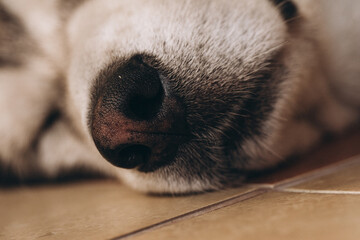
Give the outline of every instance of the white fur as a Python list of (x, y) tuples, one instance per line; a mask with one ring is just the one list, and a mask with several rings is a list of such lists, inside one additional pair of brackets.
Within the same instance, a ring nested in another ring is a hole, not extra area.
[[(57, 1), (37, 0), (1, 0), (7, 9), (20, 18), (32, 40), (37, 43), (33, 50), (24, 57), (24, 64), (19, 68), (0, 68), (0, 144), (0, 159), (5, 167), (15, 168), (19, 175), (29, 176), (34, 173), (24, 168), (34, 163), (42, 174), (50, 178), (58, 176), (61, 170), (80, 166), (121, 178), (124, 182), (141, 191), (178, 193), (218, 188), (210, 180), (195, 177), (191, 180), (180, 177), (176, 167), (165, 168), (153, 173), (141, 173), (135, 170), (116, 169), (104, 160), (97, 151), (87, 128), (87, 116), (89, 108), (91, 87), (98, 74), (111, 62), (141, 52), (153, 53), (163, 60), (170, 62), (165, 52), (176, 54), (180, 59), (189, 55), (198, 41), (208, 37), (208, 49), (202, 53), (204, 58), (213, 60), (202, 70), (210, 72), (227, 60), (235, 58), (243, 59), (244, 69), (239, 69), (245, 80), (249, 73), (245, 69), (261, 69), (263, 60), (268, 58), (279, 49), (283, 49), (284, 62), (289, 72), (288, 79), (281, 86), (278, 99), (268, 120), (262, 127), (263, 137), (255, 136), (246, 140), (233, 154), (234, 159), (244, 151), (254, 160), (246, 165), (240, 162), (237, 167), (244, 169), (262, 169), (276, 164), (290, 155), (304, 152), (318, 142), (324, 132), (339, 133), (359, 121), (360, 91), (360, 51), (358, 47), (360, 32), (356, 24), (360, 19), (360, 3), (355, 0), (323, 0), (319, 1), (301, 0), (296, 1), (301, 15), (306, 21), (290, 35), (287, 24), (281, 19), (281, 13), (267, 0), (204, 1), (118, 0), (91, 0), (86, 2), (65, 21), (61, 19)], [(42, 125), (53, 107), (59, 108), (63, 116), (45, 131), (41, 132)], [(200, 13), (206, 13), (210, 18), (199, 30)], [(194, 71), (203, 67), (194, 57), (190, 63)], [(223, 11), (234, 9), (224, 17)], [(182, 65), (178, 62), (173, 62), (175, 68)], [(194, 78), (200, 85), (203, 79)], [(220, 24), (228, 27), (225, 32)], [(308, 112), (313, 112), (310, 119)], [(201, 37), (198, 31), (203, 31)]]

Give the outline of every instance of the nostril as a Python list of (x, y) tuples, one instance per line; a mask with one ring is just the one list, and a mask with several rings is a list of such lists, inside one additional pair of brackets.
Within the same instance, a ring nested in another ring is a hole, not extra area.
[(148, 161), (150, 157), (151, 151), (149, 147), (142, 145), (131, 145), (123, 148), (119, 151), (117, 153), (116, 165), (120, 167), (127, 168), (134, 168), (138, 166), (140, 166), (148, 162)]
[(130, 169), (140, 166), (147, 163), (149, 161), (151, 153), (151, 149), (148, 147), (143, 145), (139, 145), (135, 144), (136, 145), (128, 144), (124, 144), (117, 147), (117, 148), (113, 150), (109, 150), (101, 151), (103, 155), (109, 162), (118, 167)]
[(159, 72), (153, 67), (143, 61), (143, 56), (139, 55), (135, 55), (119, 67), (106, 82), (109, 87), (105, 91), (103, 101), (108, 102), (113, 106), (117, 105), (117, 111), (123, 114), (131, 120), (146, 121), (155, 117), (161, 109), (165, 94), (163, 83)]
[(154, 117), (158, 114), (161, 108), (164, 96), (164, 91), (160, 84), (157, 91), (155, 96), (136, 95), (134, 96), (129, 99), (128, 107), (127, 111), (130, 118), (141, 120), (149, 120)]

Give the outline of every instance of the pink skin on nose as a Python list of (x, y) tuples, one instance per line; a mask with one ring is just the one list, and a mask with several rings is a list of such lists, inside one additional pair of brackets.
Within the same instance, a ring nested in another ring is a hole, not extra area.
[(93, 114), (93, 120), (91, 124), (93, 138), (97, 146), (106, 149), (116, 149), (118, 146), (128, 144), (137, 144), (146, 146), (151, 149), (151, 155), (150, 162), (160, 162), (167, 161), (175, 155), (179, 145), (189, 138), (183, 109), (175, 98), (165, 97), (163, 103), (167, 104), (167, 108), (152, 119), (139, 121), (130, 119), (120, 112), (103, 105), (102, 97), (100, 97), (95, 107)]

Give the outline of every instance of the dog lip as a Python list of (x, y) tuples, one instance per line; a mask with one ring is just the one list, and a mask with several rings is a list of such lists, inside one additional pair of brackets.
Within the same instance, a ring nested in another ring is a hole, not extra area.
[(131, 133), (145, 135), (155, 135), (171, 137), (171, 136), (176, 137), (182, 137), (186, 138), (187, 137), (189, 138), (193, 135), (184, 133), (168, 132), (150, 132), (146, 131), (130, 130), (125, 131), (131, 134)]
[(160, 163), (152, 164), (146, 164), (146, 163), (136, 168), (137, 171), (144, 173), (150, 173), (155, 171), (168, 164), (165, 162), (158, 162)]

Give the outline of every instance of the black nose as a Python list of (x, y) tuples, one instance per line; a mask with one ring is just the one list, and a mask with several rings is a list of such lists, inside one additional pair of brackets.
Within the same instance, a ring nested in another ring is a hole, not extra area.
[(116, 80), (112, 83), (115, 88), (110, 91), (113, 93), (107, 92), (112, 100), (117, 99), (119, 104), (118, 109), (130, 119), (140, 121), (145, 120), (149, 120), (157, 115), (160, 111), (164, 96), (164, 91), (160, 76), (156, 70), (144, 63), (140, 55), (136, 55), (129, 60), (125, 65), (120, 68), (118, 68), (113, 80)]
[(102, 73), (93, 88), (93, 95), (89, 119), (90, 130), (96, 146), (103, 157), (116, 166), (126, 168), (138, 168), (143, 171), (150, 171), (169, 162), (175, 157), (178, 147), (183, 141), (184, 136), (186, 136), (186, 125), (183, 105), (180, 99), (168, 92), (169, 86), (166, 78), (161, 76), (155, 68), (144, 62), (142, 55), (136, 55), (113, 69), (107, 69), (106, 73)]

